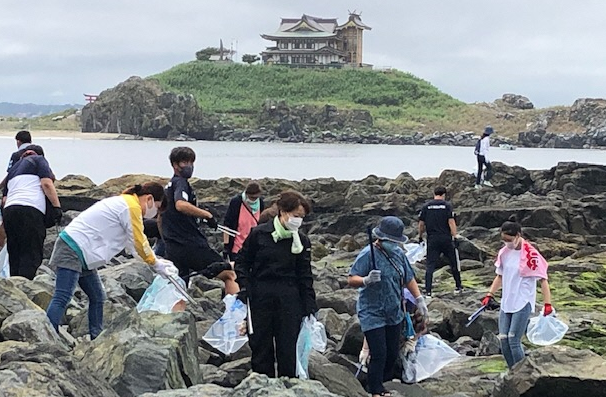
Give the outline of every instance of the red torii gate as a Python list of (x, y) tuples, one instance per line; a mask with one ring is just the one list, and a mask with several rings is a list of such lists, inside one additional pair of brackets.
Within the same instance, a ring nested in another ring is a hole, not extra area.
[(97, 100), (98, 96), (99, 95), (89, 94), (83, 94), (85, 98), (86, 101), (88, 101), (88, 103), (91, 103)]

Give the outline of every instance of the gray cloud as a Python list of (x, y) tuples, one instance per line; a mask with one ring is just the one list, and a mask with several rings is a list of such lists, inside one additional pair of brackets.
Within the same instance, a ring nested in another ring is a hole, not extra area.
[(420, 2), (401, 0), (365, 1), (283, 1), (271, 0), (210, 2), (197, 0), (143, 0), (88, 2), (65, 0), (32, 3), (16, 0), (0, 0), (0, 101), (48, 103), (83, 102), (82, 93), (97, 93), (133, 75), (145, 76), (160, 72), (178, 63), (193, 60), (196, 51), (207, 46), (217, 46), (220, 39), (238, 49), (238, 57), (245, 53), (258, 53), (271, 43), (260, 38), (259, 34), (275, 31), (281, 17), (295, 17), (305, 13), (344, 20), (348, 9), (362, 11), (362, 20), (374, 28), (365, 37), (365, 61), (378, 66), (389, 66), (404, 70), (431, 82), (443, 91), (466, 102), (491, 101), (507, 92), (525, 94), (539, 106), (570, 104), (578, 97), (604, 97), (606, 90), (606, 52), (601, 50), (606, 34), (606, 3), (598, 0), (585, 0), (581, 3), (567, 0), (519, 0), (499, 1), (473, 0), (448, 1), (426, 0)]

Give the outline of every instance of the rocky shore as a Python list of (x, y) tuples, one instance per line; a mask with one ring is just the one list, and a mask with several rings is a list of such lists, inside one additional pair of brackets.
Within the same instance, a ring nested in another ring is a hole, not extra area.
[[(272, 379), (250, 372), (250, 350), (247, 345), (231, 356), (226, 357), (202, 340), (202, 336), (222, 313), (222, 283), (196, 275), (189, 290), (200, 306), (189, 306), (185, 312), (166, 315), (149, 312), (138, 314), (134, 308), (154, 276), (145, 264), (124, 256), (117, 257), (113, 264), (100, 271), (108, 297), (104, 308), (106, 329), (93, 343), (83, 336), (87, 333), (86, 296), (79, 290), (68, 307), (64, 329), (57, 338), (44, 314), (54, 289), (53, 274), (44, 264), (33, 282), (19, 278), (0, 281), (0, 395), (9, 397), (26, 396), (145, 396), (182, 397), (205, 396), (251, 397), (304, 396), (367, 396), (359, 380), (354, 377), (362, 336), (355, 312), (357, 291), (346, 287), (347, 272), (358, 251), (366, 244), (365, 226), (376, 224), (383, 215), (394, 215), (404, 219), (409, 237), (416, 238), (416, 213), (438, 183), (446, 186), (454, 206), (461, 235), (462, 280), (466, 291), (460, 296), (453, 295), (454, 284), (446, 266), (435, 273), (435, 296), (430, 303), (430, 331), (446, 341), (463, 356), (433, 377), (413, 386), (394, 381), (388, 384), (395, 396), (507, 397), (520, 396), (602, 396), (606, 385), (606, 308), (602, 302), (606, 294), (606, 166), (563, 162), (549, 170), (531, 171), (494, 162), (494, 188), (473, 189), (473, 177), (465, 172), (446, 170), (439, 177), (416, 180), (404, 172), (394, 180), (371, 175), (359, 181), (340, 181), (329, 178), (299, 181), (261, 179), (269, 202), (288, 187), (301, 191), (313, 201), (313, 212), (305, 219), (304, 228), (312, 240), (314, 276), (321, 321), (325, 324), (329, 339), (326, 353), (313, 353), (310, 359), (310, 380)], [(494, 275), (493, 260), (501, 244), (498, 228), (511, 214), (517, 214), (527, 236), (549, 260), (554, 307), (571, 328), (562, 343), (545, 349), (529, 345), (529, 357), (507, 374), (496, 337), (497, 313), (484, 313), (469, 329), (464, 327), (467, 318), (477, 307)], [(96, 185), (84, 176), (68, 176), (55, 183), (66, 213), (65, 223), (97, 200), (120, 192), (126, 186), (152, 179), (165, 179), (142, 175), (129, 175)], [(241, 192), (247, 180), (223, 178), (216, 180), (192, 180), (201, 203), (214, 209), (222, 219), (230, 196)], [(50, 228), (44, 250), (47, 259), (57, 234)], [(207, 230), (211, 243), (220, 248), (221, 235)], [(424, 263), (415, 264), (416, 278), (423, 282)]]
[[(373, 117), (367, 109), (340, 109), (333, 105), (290, 105), (285, 101), (267, 100), (259, 106), (259, 111), (244, 116), (255, 122), (256, 128), (234, 128), (215, 114), (209, 114), (199, 107), (193, 95), (164, 92), (156, 81), (132, 77), (112, 88), (103, 91), (95, 102), (87, 104), (82, 110), (81, 120), (82, 132), (101, 133), (114, 133), (133, 137), (178, 140), (253, 141), (269, 141), (320, 143), (346, 143), (369, 144), (474, 146), (479, 136), (472, 131), (437, 131), (433, 133), (409, 132), (398, 134), (386, 134), (374, 125)], [(516, 138), (509, 138), (496, 134), (491, 137), (492, 145), (506, 144), (524, 147), (559, 148), (606, 148), (606, 99), (579, 99), (569, 108), (562, 110), (548, 110), (536, 116)], [(528, 99), (520, 95), (506, 94), (496, 102), (506, 104), (505, 108), (525, 111), (534, 107)], [(584, 131), (555, 133), (551, 129), (557, 121), (572, 129), (564, 131)], [(492, 111), (498, 120), (507, 120), (516, 117), (510, 112)]]

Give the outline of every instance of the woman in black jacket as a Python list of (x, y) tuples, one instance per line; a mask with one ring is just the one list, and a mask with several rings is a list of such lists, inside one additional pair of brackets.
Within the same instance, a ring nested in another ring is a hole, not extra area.
[(273, 220), (253, 228), (237, 258), (235, 268), (240, 291), (238, 298), (244, 302), (250, 304), (253, 333), (249, 335), (249, 342), (252, 352), (252, 370), (272, 377), (276, 377), (275, 360), (278, 365), (278, 376), (296, 377), (296, 342), (303, 317), (314, 314), (317, 310), (311, 265), (311, 245), (309, 239), (299, 231), (303, 217), (310, 212), (310, 205), (300, 193), (295, 191), (286, 191), (281, 194), (277, 202), (278, 214)]
[(262, 190), (258, 182), (252, 181), (247, 184), (244, 192), (233, 197), (230, 201), (224, 220), (224, 225), (232, 229), (237, 230), (240, 234), (233, 237), (224, 232), (224, 243), (223, 256), (225, 260), (234, 261), (244, 242), (249, 234), (251, 229), (259, 223), (259, 217), (265, 208), (264, 201), (261, 196)]

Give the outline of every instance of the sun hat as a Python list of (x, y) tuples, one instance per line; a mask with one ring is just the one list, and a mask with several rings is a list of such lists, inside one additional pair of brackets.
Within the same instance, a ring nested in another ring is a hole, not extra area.
[(489, 126), (486, 126), (484, 132), (485, 135), (491, 135), (494, 131), (493, 126), (492, 128), (489, 124)]
[(404, 225), (403, 221), (398, 218), (394, 216), (388, 216), (383, 218), (378, 226), (374, 228), (372, 232), (374, 236), (381, 240), (387, 240), (396, 242), (400, 243), (404, 243), (408, 241), (408, 237), (404, 235), (403, 231), (404, 229)]

